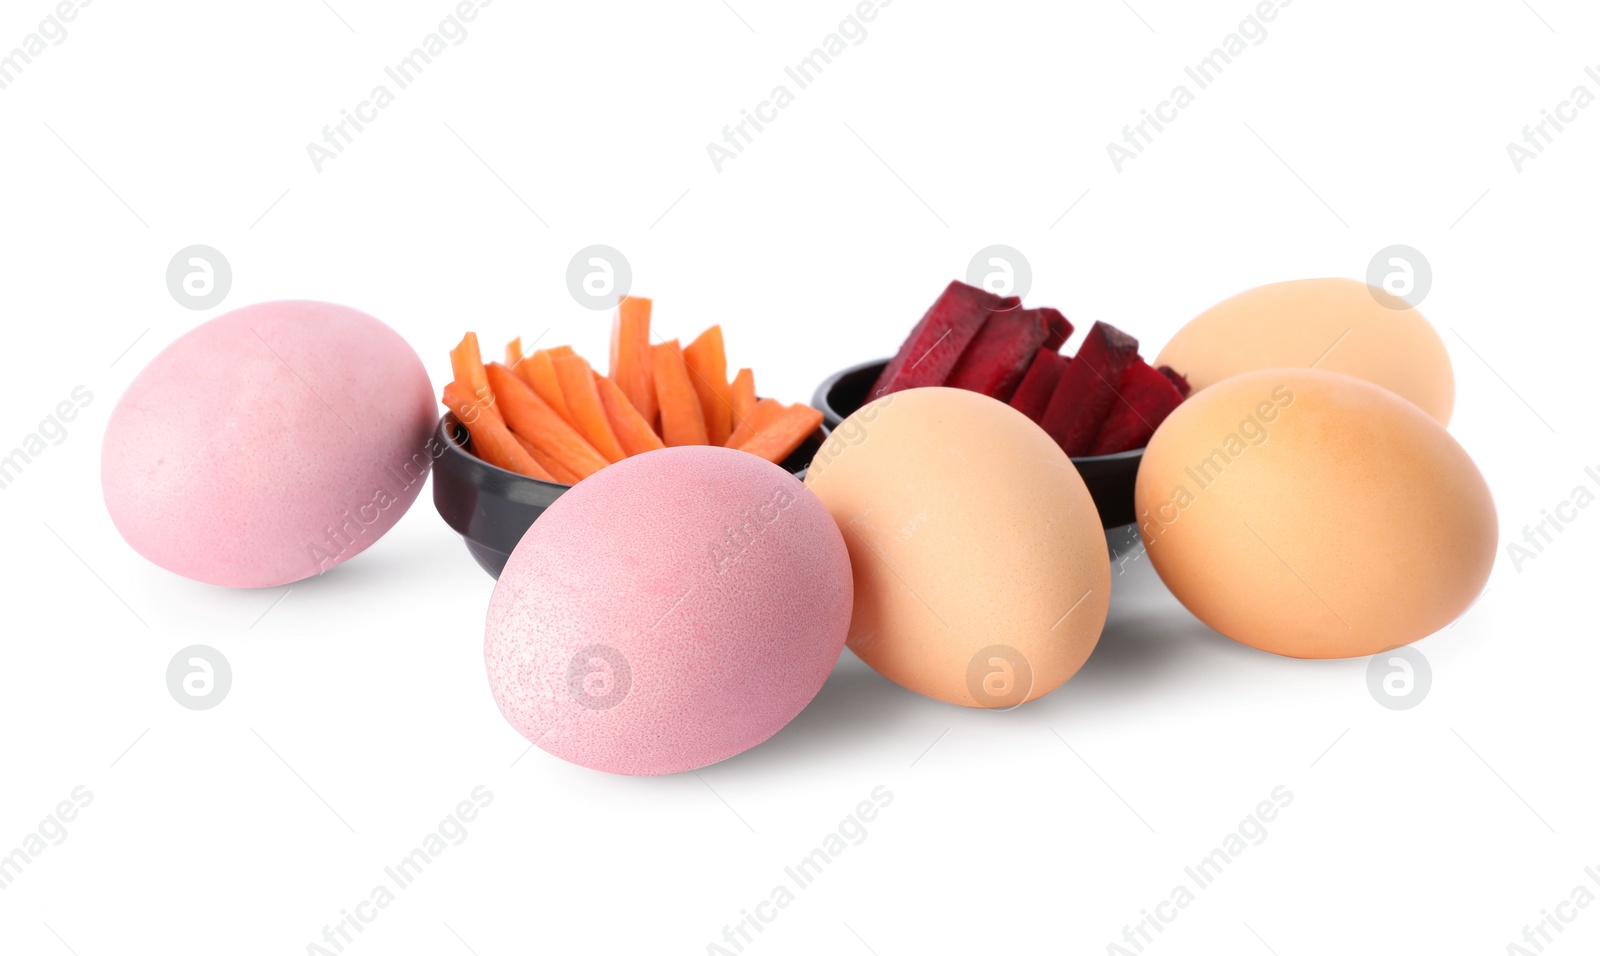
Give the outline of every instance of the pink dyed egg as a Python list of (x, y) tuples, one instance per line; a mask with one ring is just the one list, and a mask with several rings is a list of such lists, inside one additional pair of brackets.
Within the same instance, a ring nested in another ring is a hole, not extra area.
[(185, 334), (157, 356), (132, 382), (108, 421), (102, 452), (102, 487), (114, 525), (137, 552), (168, 570), (202, 582), (237, 587), (267, 587), (299, 581), (333, 567), (369, 547), (402, 516), (420, 492), (437, 449), (430, 446), (436, 414), (430, 381), (418, 356), (400, 336), (381, 322), (353, 309), (308, 300), (255, 304), (215, 318)]
[(484, 640), (490, 687), (503, 714), (521, 734), (555, 756), (591, 768), (620, 774), (651, 775), (697, 769), (753, 747), (784, 727), (816, 695), (840, 655), (852, 614), (853, 585), (847, 550), (836, 524), (818, 499), (789, 473), (755, 456), (721, 447), (693, 446), (654, 451), (611, 465), (567, 491), (535, 522), (510, 557), (491, 600)]

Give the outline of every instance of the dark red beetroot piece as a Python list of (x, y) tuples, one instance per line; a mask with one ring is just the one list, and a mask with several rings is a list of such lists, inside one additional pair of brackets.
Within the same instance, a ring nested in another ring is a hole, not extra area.
[(1164, 419), (1184, 401), (1184, 396), (1167, 375), (1137, 358), (1123, 375), (1117, 390), (1117, 396), (1090, 450), (1090, 455), (1105, 455), (1144, 447)]
[(1070, 321), (1056, 309), (1047, 307), (1036, 310), (1043, 313), (1048, 329), (1047, 337), (1043, 346), (1057, 353), (1070, 337), (1074, 328)]
[(1138, 344), (1136, 339), (1103, 322), (1095, 322), (1075, 357), (1061, 377), (1039, 424), (1051, 435), (1069, 456), (1082, 456), (1089, 453), (1098, 432), (1116, 397), (1115, 383), (1119, 383), (1127, 369), (1137, 358)]
[(1072, 360), (1046, 347), (1036, 353), (1022, 380), (1009, 400), (1009, 404), (1035, 422), (1039, 421), (1049, 402), (1058, 382)]
[(868, 398), (874, 399), (896, 391), (916, 387), (943, 385), (962, 354), (991, 312), (1015, 309), (1021, 304), (1017, 297), (1003, 298), (954, 280), (918, 323), (873, 386)]
[(1003, 312), (991, 312), (960, 358), (945, 382), (946, 386), (976, 391), (1004, 402), (1010, 399), (1035, 355), (1047, 339), (1050, 329), (1045, 309), (1014, 309)]
[(1191, 392), (1191, 387), (1186, 377), (1176, 371), (1170, 365), (1162, 365), (1156, 369), (1175, 386), (1182, 397), (1187, 398)]

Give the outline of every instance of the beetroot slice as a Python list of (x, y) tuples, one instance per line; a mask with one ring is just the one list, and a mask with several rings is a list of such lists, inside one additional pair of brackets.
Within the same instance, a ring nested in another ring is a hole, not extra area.
[(944, 385), (979, 392), (1004, 402), (1009, 400), (1037, 352), (1045, 342), (1049, 329), (1044, 309), (1013, 309), (1008, 311), (991, 313), (960, 357)]
[(1118, 395), (1090, 450), (1091, 455), (1110, 454), (1144, 447), (1161, 423), (1185, 398), (1163, 371), (1152, 368), (1142, 360), (1137, 360), (1125, 371), (1118, 388)]
[(1057, 353), (1070, 337), (1074, 329), (1072, 323), (1061, 313), (1057, 310), (1052, 308), (1042, 308), (1035, 311), (1043, 313), (1048, 327), (1048, 333), (1043, 346)]
[(1037, 423), (1043, 415), (1058, 382), (1072, 360), (1045, 346), (1036, 353), (1023, 378), (1009, 400), (1010, 405)]
[(1103, 322), (1095, 322), (1075, 358), (1062, 376), (1040, 421), (1041, 426), (1051, 435), (1069, 456), (1081, 456), (1088, 453), (1104, 420), (1116, 398), (1115, 384), (1120, 382), (1127, 369), (1137, 358), (1138, 344), (1136, 339)]
[(1183, 398), (1188, 397), (1191, 392), (1191, 387), (1186, 377), (1168, 365), (1162, 365), (1156, 369), (1174, 385)]
[(918, 323), (875, 383), (869, 395), (869, 400), (907, 388), (942, 385), (990, 312), (1014, 309), (1021, 303), (1015, 296), (1003, 299), (988, 292), (954, 280)]

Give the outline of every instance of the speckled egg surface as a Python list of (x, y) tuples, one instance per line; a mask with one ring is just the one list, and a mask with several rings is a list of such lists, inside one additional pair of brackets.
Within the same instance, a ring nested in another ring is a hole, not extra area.
[(1161, 424), (1147, 448), (1137, 477), (1136, 506), (1149, 560), (1173, 594), (1204, 623), (1240, 643), (1289, 657), (1336, 658), (1371, 655), (1428, 636), (1457, 618), (1483, 590), (1496, 556), (1498, 525), (1489, 487), (1466, 451), (1429, 414), (1388, 391), (1348, 375), (1309, 369), (1276, 369), (1240, 374), (1193, 395)]
[(549, 753), (585, 767), (619, 774), (652, 775), (696, 769), (737, 754), (765, 740), (793, 719), (819, 691), (842, 651), (852, 607), (852, 583), (846, 547), (832, 519), (815, 496), (785, 470), (744, 452), (712, 446), (684, 446), (649, 452), (612, 465), (574, 486), (541, 515), (515, 549), (494, 590), (486, 625), (484, 651), (490, 686), (500, 710), (515, 729)]
[(836, 428), (812, 464), (806, 480), (844, 531), (855, 575), (856, 599), (849, 640), (850, 649), (883, 676), (925, 696), (970, 707), (1009, 708), (1051, 692), (1078, 671), (1097, 643), (1108, 612), (1110, 577), (1107, 543), (1096, 508), (1076, 468), (1051, 437), (1017, 410), (984, 395), (953, 388), (919, 388), (894, 393), (865, 405)]
[(312, 301), (281, 301), (248, 306), (210, 320), (187, 333), (161, 352), (132, 382), (109, 418), (102, 450), (102, 486), (106, 504), (117, 529), (134, 549), (157, 565), (197, 581), (235, 587), (269, 587), (301, 580), (336, 566), (370, 546), (401, 517), (418, 496), (434, 457), (429, 442), (436, 414), (430, 382), (419, 357), (399, 335), (376, 319), (350, 308)]

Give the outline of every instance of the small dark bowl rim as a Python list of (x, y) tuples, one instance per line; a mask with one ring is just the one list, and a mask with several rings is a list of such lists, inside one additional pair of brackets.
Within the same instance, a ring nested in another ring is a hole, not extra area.
[[(433, 434), (441, 447), (433, 452), (433, 497), (435, 508), (448, 526), (462, 537), (470, 554), (482, 569), (497, 579), (526, 530), (574, 485), (534, 478), (488, 463), (469, 450), (470, 434), (454, 413), (447, 411), (441, 416)], [(830, 434), (825, 424), (817, 427), (779, 467), (799, 481), (803, 481), (811, 460)]]
[[(440, 417), (435, 434), (442, 440), (445, 450), (441, 457), (448, 455), (463, 462), (462, 468), (474, 484), (483, 484), (485, 478), (505, 480), (511, 479), (559, 491), (570, 489), (572, 485), (535, 478), (496, 466), (475, 455), (465, 447), (462, 438), (468, 432), (453, 412), (447, 411)], [(451, 428), (459, 430), (456, 434), (452, 434)]]
[[(470, 438), (467, 431), (452, 411), (446, 411), (439, 419), (435, 431), (444, 448), (440, 460), (447, 456), (463, 464), (456, 466), (474, 485), (483, 485), (486, 480), (524, 482), (535, 488), (548, 489), (559, 494), (575, 486), (536, 478), (493, 465), (464, 447), (463, 437)], [(817, 430), (825, 441), (830, 430), (824, 421)], [(805, 468), (799, 472), (789, 471), (793, 475), (803, 480)], [(807, 440), (816, 436), (814, 432)]]
[[(886, 366), (892, 358), (882, 358), (858, 363), (835, 372), (824, 379), (819, 385), (814, 393), (813, 404), (826, 415), (838, 416), (842, 422), (848, 415), (839, 416), (839, 411), (829, 404), (826, 397), (839, 382), (849, 375), (865, 371), (871, 368)], [(1142, 456), (1148, 445), (1136, 448), (1102, 455), (1073, 456), (1069, 459), (1074, 462), (1094, 463), (1122, 461)]]

